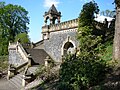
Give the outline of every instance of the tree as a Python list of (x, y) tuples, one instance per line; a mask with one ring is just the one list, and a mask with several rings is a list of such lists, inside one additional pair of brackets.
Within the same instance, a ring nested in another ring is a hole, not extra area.
[(82, 10), (81, 11), (79, 19), (78, 35), (78, 39), (80, 46), (80, 55), (79, 53), (76, 57), (76, 53), (75, 55), (68, 55), (65, 59), (64, 63), (62, 63), (60, 71), (60, 85), (59, 89), (62, 90), (64, 87), (67, 90), (85, 90), (89, 88), (91, 86), (96, 85), (102, 81), (105, 77), (106, 67), (106, 62), (99, 57), (98, 49), (101, 44), (101, 40), (102, 42), (101, 36), (99, 36), (94, 33), (93, 33), (95, 28), (94, 25), (94, 16), (96, 12), (97, 14), (99, 10), (97, 5), (94, 1), (90, 1), (92, 2), (87, 3), (84, 5)]
[(15, 42), (19, 41), (17, 40), (20, 39), (20, 43), (23, 44), (30, 43), (30, 41), (29, 36), (25, 33), (22, 33), (18, 34), (15, 38)]
[(29, 24), (29, 19), (27, 15), (28, 13), (23, 7), (16, 5), (9, 4), (7, 5), (5, 7), (5, 5), (1, 8), (0, 9), (0, 23), (2, 24), (2, 28), (4, 28), (8, 34), (8, 36), (9, 40), (14, 41), (15, 36), (20, 33), (26, 32), (27, 34), (28, 30), (27, 24)]
[(115, 15), (115, 11), (107, 10), (104, 11), (103, 12), (102, 10), (101, 15), (109, 17), (114, 17)]
[(18, 35), (20, 33), (28, 33), (28, 29), (27, 25), (29, 24), (29, 19), (27, 15), (28, 15), (28, 11), (27, 11), (22, 7), (17, 5), (13, 5), (11, 4), (5, 5), (5, 2), (0, 2), (0, 38), (2, 42), (0, 42), (1, 51), (0, 52), (3, 54), (1, 55), (6, 54), (7, 54), (7, 50), (8, 44), (9, 41), (14, 42), (16, 35)]
[(87, 2), (84, 6), (83, 4), (83, 9), (81, 10), (80, 17), (80, 22), (79, 20), (80, 24), (79, 22), (80, 25), (78, 26), (86, 26), (84, 25), (88, 26), (91, 26), (93, 23), (95, 17), (94, 14), (98, 14), (99, 10), (97, 4), (96, 2), (95, 4), (94, 0), (92, 3), (92, 1), (88, 3)]
[(114, 40), (113, 49), (113, 60), (117, 60), (120, 64), (120, 1), (119, 0), (115, 0), (116, 8), (116, 15), (115, 28)]

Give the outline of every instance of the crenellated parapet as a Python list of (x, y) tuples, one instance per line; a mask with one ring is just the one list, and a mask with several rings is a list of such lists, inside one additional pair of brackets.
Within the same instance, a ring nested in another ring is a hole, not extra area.
[(70, 29), (79, 27), (78, 26), (78, 18), (71, 20), (59, 23), (60, 24), (56, 24), (46, 25), (42, 27), (42, 33), (51, 32), (55, 32), (56, 31)]

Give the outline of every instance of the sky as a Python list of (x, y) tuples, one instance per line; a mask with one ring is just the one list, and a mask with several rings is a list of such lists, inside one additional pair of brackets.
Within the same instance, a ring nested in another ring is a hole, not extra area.
[[(56, 6), (57, 10), (61, 12), (62, 16), (61, 18), (61, 22), (62, 22), (74, 19), (78, 17), (82, 8), (82, 7), (85, 3), (91, 1), (89, 0), (0, 0), (0, 1), (4, 1), (7, 4), (21, 5), (23, 7), (29, 12), (28, 16), (30, 20), (30, 24), (28, 25), (29, 29), (29, 36), (31, 41), (35, 43), (36, 42), (40, 41), (42, 38), (42, 33), (41, 35), (42, 27), (44, 24), (44, 18), (43, 16), (46, 10), (47, 12), (53, 3)], [(114, 10), (115, 6), (114, 4), (111, 4), (115, 1), (113, 0), (96, 0), (94, 1), (98, 4), (100, 11), (104, 11), (108, 9), (110, 10)]]

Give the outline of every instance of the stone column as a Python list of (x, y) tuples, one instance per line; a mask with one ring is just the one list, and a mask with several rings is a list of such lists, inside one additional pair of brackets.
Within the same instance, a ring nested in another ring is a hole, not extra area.
[(23, 75), (22, 78), (22, 90), (24, 90), (25, 86), (25, 75)]
[(7, 80), (11, 79), (10, 78), (10, 71), (8, 69)]
[(51, 60), (49, 56), (47, 56), (45, 60), (45, 67), (47, 72), (49, 73), (50, 69), (49, 62)]
[(47, 56), (45, 60), (45, 67), (48, 67), (48, 62), (51, 60), (49, 56)]
[(58, 23), (60, 23), (60, 17), (58, 17), (57, 20)]

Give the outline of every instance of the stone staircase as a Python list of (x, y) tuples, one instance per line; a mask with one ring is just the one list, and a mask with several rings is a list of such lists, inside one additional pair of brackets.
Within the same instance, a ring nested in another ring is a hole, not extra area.
[(37, 65), (36, 65), (29, 67), (28, 70), (29, 73), (35, 75), (36, 71), (39, 66)]
[(19, 74), (15, 76), (9, 80), (4, 79), (0, 79), (0, 90), (24, 90), (22, 87), (22, 74)]
[(25, 90), (30, 90), (34, 87), (38, 86), (43, 83), (43, 81), (40, 77), (40, 79), (35, 80), (25, 86)]
[[(10, 80), (6, 80), (6, 82), (2, 85), (0, 86), (0, 90), (25, 90), (25, 86), (27, 83), (26, 89), (33, 87), (39, 84), (40, 81), (42, 82), (42, 80), (37, 80), (34, 81), (29, 84), (28, 82), (29, 82), (35, 79), (34, 77), (36, 73), (36, 71), (38, 67), (39, 64), (44, 64), (44, 60), (48, 54), (42, 49), (27, 49), (23, 48), (23, 46), (18, 42), (14, 44), (14, 43), (12, 44), (11, 42), (9, 45), (9, 66), (10, 64), (8, 71), (8, 75), (7, 79), (8, 79)], [(24, 79), (22, 79), (23, 75), (21, 74), (16, 74), (18, 73), (23, 73), (24, 75)], [(13, 73), (14, 77), (13, 77), (9, 79), (9, 78)], [(32, 67), (27, 67), (30, 66)], [(32, 80), (30, 79), (33, 78)], [(31, 77), (32, 75), (33, 77)]]
[[(10, 86), (10, 88), (13, 88), (13, 90), (21, 90), (22, 89), (22, 74), (18, 74), (9, 80), (8, 80), (8, 84)], [(11, 90), (12, 90), (12, 89)]]

